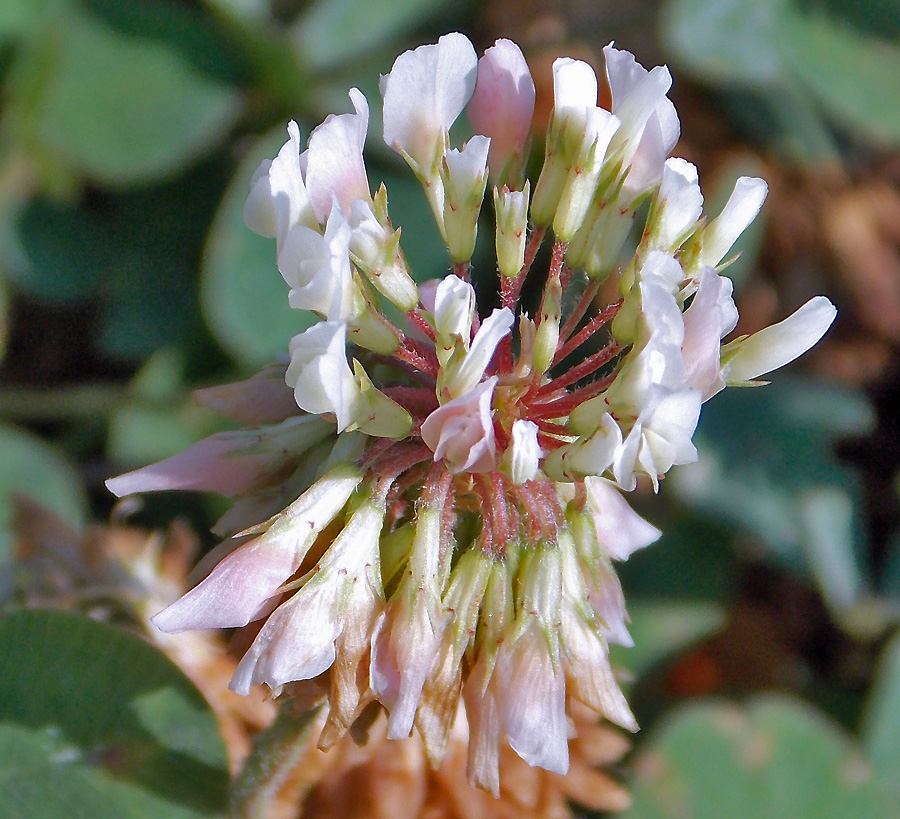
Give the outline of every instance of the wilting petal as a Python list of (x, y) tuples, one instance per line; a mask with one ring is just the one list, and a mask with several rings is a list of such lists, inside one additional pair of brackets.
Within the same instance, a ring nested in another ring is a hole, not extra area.
[(210, 491), (229, 497), (248, 489), (269, 470), (283, 462), (286, 451), (299, 453), (326, 436), (328, 431), (318, 418), (311, 417), (294, 417), (278, 425), (218, 433), (201, 440), (175, 456), (108, 480), (107, 488), (118, 497), (133, 493), (172, 490)]
[(548, 650), (546, 638), (537, 627), (530, 627), (520, 636), (501, 646), (494, 671), (497, 681), (497, 694), (501, 718), (511, 747), (526, 763), (564, 775), (568, 769), (568, 730), (565, 709), (565, 680), (561, 668), (555, 666)]
[[(246, 694), (253, 683), (265, 683), (275, 691), (285, 683), (315, 677), (327, 670), (335, 660), (335, 643), (348, 619), (364, 617), (364, 610), (372, 606), (365, 596), (354, 596), (353, 590), (358, 586), (364, 590), (371, 589), (366, 577), (369, 566), (378, 564), (378, 544), (385, 506), (381, 500), (369, 500), (354, 512), (347, 524), (316, 567), (315, 573), (299, 591), (271, 614), (235, 672), (231, 687), (239, 693)], [(356, 603), (358, 608), (350, 610), (350, 603)]]
[(176, 632), (192, 629), (228, 628), (242, 626), (268, 613), (276, 602), (279, 588), (297, 569), (317, 536), (341, 510), (363, 477), (355, 468), (344, 465), (334, 469), (303, 494), (276, 519), (265, 533), (244, 544), (221, 561), (207, 578), (174, 603), (152, 618), (154, 625), (163, 631)]

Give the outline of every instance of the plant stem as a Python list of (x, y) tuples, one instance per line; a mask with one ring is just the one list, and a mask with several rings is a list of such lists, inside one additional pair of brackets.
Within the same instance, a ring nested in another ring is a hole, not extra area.
[(308, 735), (319, 709), (315, 707), (305, 712), (296, 713), (292, 702), (288, 700), (281, 707), (272, 725), (255, 738), (252, 749), (240, 772), (232, 783), (229, 802), (228, 819), (260, 819), (270, 815), (272, 806), (281, 787), (297, 764), (308, 745)]

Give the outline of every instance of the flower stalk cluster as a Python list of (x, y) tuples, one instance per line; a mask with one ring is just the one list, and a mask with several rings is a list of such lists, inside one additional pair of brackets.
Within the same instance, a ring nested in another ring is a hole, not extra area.
[[(698, 458), (692, 439), (703, 403), (727, 385), (745, 385), (802, 354), (824, 334), (836, 314), (828, 299), (816, 297), (778, 325), (722, 344), (738, 322), (730, 280), (721, 274), (734, 241), (755, 217), (767, 192), (762, 179), (741, 178), (721, 214), (705, 216), (696, 167), (670, 155), (680, 132), (665, 66), (648, 71), (612, 44), (603, 49), (612, 110), (598, 106), (598, 79), (589, 64), (563, 57), (553, 64), (555, 101), (541, 171), (534, 181), (526, 180), (535, 92), (527, 64), (515, 43), (501, 39), (479, 59), (467, 38), (454, 33), (400, 56), (382, 82), (385, 140), (419, 179), (449, 253), (446, 277), (418, 284), (403, 255), (400, 229), (391, 223), (385, 186), (371, 193), (363, 157), (369, 103), (356, 88), (349, 95), (355, 112), (330, 116), (311, 133), (304, 151), (294, 122), (282, 151), (255, 172), (244, 212), (249, 227), (273, 239), (291, 307), (316, 313), (320, 321), (290, 341), (288, 363), (235, 385), (200, 392), (200, 399), (246, 427), (204, 440), (179, 456), (109, 481), (115, 494), (171, 487), (216, 491), (239, 498), (217, 528), (232, 537), (209, 576), (154, 619), (164, 631), (263, 624), (231, 682), (238, 693), (262, 683), (274, 692), (326, 696), (330, 712), (319, 744), (332, 745), (370, 706), (387, 709), (389, 738), (419, 730), (431, 763), (438, 765), (461, 702), (469, 722), (469, 778), (496, 794), (500, 745), (506, 742), (528, 763), (563, 774), (568, 766), (567, 701), (577, 700), (625, 729), (637, 727), (609, 665), (608, 643), (630, 644), (623, 595), (613, 564), (657, 539), (659, 531), (634, 513), (623, 495), (644, 479), (655, 488), (670, 469)], [(470, 268), (489, 185), (497, 271)], [(458, 148), (450, 145), (449, 129), (466, 107), (475, 135)], [(612, 304), (597, 308), (598, 293), (611, 276), (619, 292)], [(635, 214), (646, 201), (648, 217), (633, 245)], [(494, 294), (477, 298), (473, 280), (498, 283)], [(533, 304), (520, 298), (527, 280), (541, 294)]]

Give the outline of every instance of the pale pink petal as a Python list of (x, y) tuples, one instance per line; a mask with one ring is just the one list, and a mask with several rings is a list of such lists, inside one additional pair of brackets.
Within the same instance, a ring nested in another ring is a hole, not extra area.
[(565, 774), (568, 770), (568, 727), (565, 710), (565, 681), (561, 668), (555, 668), (549, 653), (546, 641), (536, 626), (530, 626), (520, 638), (503, 644), (499, 650), (494, 674), (497, 679), (497, 695), (501, 718), (511, 747), (527, 763), (558, 774)]
[(519, 47), (510, 40), (500, 39), (487, 50), (479, 61), (476, 87), (467, 111), (475, 132), (491, 138), (489, 163), (493, 174), (498, 174), (512, 155), (522, 153), (530, 128), (535, 102), (535, 87), (526, 62)]
[(354, 87), (349, 93), (355, 110), (354, 114), (329, 115), (310, 135), (307, 157), (306, 184), (318, 221), (324, 223), (332, 208), (332, 203), (335, 198), (343, 211), (349, 213), (353, 200), (369, 200), (370, 192), (363, 155), (369, 116), (368, 104), (364, 95)]
[(422, 438), (433, 452), (435, 461), (444, 459), (452, 471), (484, 472), (493, 470), (496, 464), (495, 443), (491, 411), (491, 403), (498, 376), (493, 376), (478, 385), (471, 391), (441, 406), (427, 417), (421, 428)]
[(246, 543), (223, 559), (203, 581), (151, 620), (162, 631), (173, 632), (195, 629), (229, 628), (242, 626), (269, 613), (277, 601), (279, 587), (296, 571), (316, 537), (344, 506), (362, 478), (356, 469), (345, 466), (336, 468), (316, 483), (282, 513), (265, 533)]
[(268, 366), (247, 380), (195, 390), (192, 395), (199, 404), (212, 410), (225, 418), (247, 425), (254, 425), (279, 422), (297, 414), (299, 409), (291, 391), (284, 381), (286, 365), (274, 364)]
[(733, 287), (730, 279), (718, 275), (712, 267), (706, 267), (701, 275), (699, 286), (690, 307), (684, 313), (684, 339), (682, 346), (685, 368), (685, 384), (699, 389), (705, 401), (726, 385), (720, 375), (720, 361), (721, 339), (736, 326), (738, 315), (731, 295)]

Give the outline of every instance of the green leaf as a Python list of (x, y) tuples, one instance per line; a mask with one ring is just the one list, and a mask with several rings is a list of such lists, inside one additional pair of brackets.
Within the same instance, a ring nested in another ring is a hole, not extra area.
[(786, 19), (790, 0), (757, 0), (751, 3), (744, 0), (670, 0), (663, 5), (660, 20), (662, 42), (672, 59), (712, 85), (728, 82), (738, 82), (750, 84), (775, 83), (783, 76), (783, 62), (778, 43), (779, 32)]
[(291, 309), (288, 305), (288, 287), (278, 271), (275, 262), (275, 241), (251, 232), (243, 222), (242, 211), (252, 174), (261, 160), (275, 156), (287, 137), (285, 129), (279, 128), (258, 143), (239, 166), (226, 193), (209, 234), (202, 265), (201, 280), (202, 307), (210, 328), (221, 345), (243, 364), (254, 367), (270, 362), (280, 355), (286, 355), (290, 339), (319, 320), (309, 311)]
[(693, 819), (721, 819), (728, 816), (744, 819), (866, 819), (886, 815), (880, 784), (873, 780), (871, 768), (848, 736), (819, 712), (798, 699), (771, 695), (756, 697), (744, 707), (721, 703), (692, 704), (678, 710), (657, 727), (634, 764), (633, 807), (623, 814), (623, 819), (663, 819), (689, 816)]
[(444, 7), (450, 5), (448, 0), (315, 0), (295, 26), (295, 39), (300, 53), (316, 68), (322, 70), (332, 68), (374, 48), (389, 38), (397, 38), (436, 15)]
[(769, 557), (787, 567), (810, 573), (816, 580), (826, 601), (838, 614), (859, 601), (868, 583), (867, 567), (860, 561), (864, 540), (860, 514), (861, 490), (856, 475), (837, 461), (833, 450), (838, 437), (863, 434), (873, 423), (871, 408), (861, 395), (826, 385), (780, 378), (772, 386), (753, 389), (729, 389), (705, 405), (697, 436), (699, 463), (678, 469), (671, 478), (675, 490), (698, 510), (752, 531), (768, 549)]
[(900, 637), (895, 637), (884, 650), (881, 657), (864, 715), (861, 728), (862, 741), (867, 750), (873, 766), (883, 779), (891, 804), (900, 804), (900, 778), (896, 775), (900, 769), (900, 742), (897, 737), (900, 724)]
[(652, 600), (637, 599), (628, 601), (628, 610), (631, 620), (629, 631), (634, 641), (634, 647), (609, 646), (615, 664), (628, 668), (633, 675), (639, 676), (663, 658), (673, 654), (721, 629), (725, 621), (724, 607), (712, 603), (692, 601)]
[(0, 5), (0, 43), (9, 40), (29, 35), (35, 30), (40, 23), (60, 5), (59, 0), (4, 0)]
[(813, 93), (820, 104), (839, 122), (861, 132), (870, 139), (886, 146), (900, 145), (900, 45), (878, 37), (864, 35), (843, 24), (832, 22), (826, 16), (793, 14), (787, 22), (783, 38), (783, 48), (792, 70)]
[(145, 641), (106, 624), (63, 612), (30, 610), (14, 612), (0, 619), (0, 654), (4, 659), (4, 673), (0, 678), (0, 818), (5, 819), (51, 819), (64, 816), (89, 816), (95, 819), (187, 819), (216, 816), (224, 806), (228, 780), (226, 752), (212, 711), (192, 684), (172, 662)]
[(9, 533), (10, 495), (14, 493), (24, 494), (38, 501), (60, 516), (64, 521), (76, 527), (80, 526), (85, 519), (86, 497), (79, 478), (71, 465), (60, 455), (40, 439), (23, 430), (0, 424), (0, 563), (6, 555), (8, 549)]
[(63, 25), (46, 27), (47, 45), (54, 52), (33, 113), (35, 137), (45, 152), (55, 155), (75, 171), (111, 185), (131, 184), (175, 172), (215, 146), (234, 120), (240, 103), (235, 91), (198, 73), (177, 51), (155, 40), (128, 36), (82, 13), (68, 16)]

